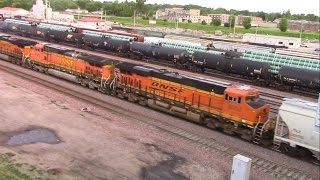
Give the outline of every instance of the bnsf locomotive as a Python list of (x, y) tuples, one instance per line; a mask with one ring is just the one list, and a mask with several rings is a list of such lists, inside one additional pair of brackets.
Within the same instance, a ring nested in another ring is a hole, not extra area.
[[(277, 123), (274, 119), (268, 118), (269, 112), (269, 105), (259, 98), (259, 90), (246, 86), (236, 86), (228, 83), (170, 72), (166, 70), (145, 66), (128, 63), (122, 63), (115, 60), (99, 56), (77, 52), (71, 49), (63, 48), (50, 44), (39, 44), (35, 42), (12, 38), (9, 36), (0, 36), (0, 58), (38, 71), (47, 73), (58, 77), (63, 78), (99, 91), (106, 94), (110, 94), (161, 111), (201, 124), (213, 129), (221, 130), (229, 134), (237, 135), (244, 139), (265, 144), (272, 144)], [(314, 155), (318, 157), (319, 149), (316, 144), (310, 149), (302, 143), (295, 144), (295, 148), (288, 148), (288, 141), (284, 140), (282, 134), (277, 133), (277, 142), (280, 144), (278, 148), (287, 154), (305, 158)], [(281, 128), (286, 127), (290, 133), (293, 126), (286, 126), (282, 116), (281, 123)], [(308, 144), (308, 140), (304, 143)]]

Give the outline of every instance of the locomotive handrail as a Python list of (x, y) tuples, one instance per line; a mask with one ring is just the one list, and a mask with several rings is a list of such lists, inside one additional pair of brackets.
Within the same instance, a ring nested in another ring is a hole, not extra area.
[(259, 116), (259, 120), (256, 125), (255, 125), (253, 134), (255, 135), (256, 133), (256, 131), (261, 121), (261, 116)]

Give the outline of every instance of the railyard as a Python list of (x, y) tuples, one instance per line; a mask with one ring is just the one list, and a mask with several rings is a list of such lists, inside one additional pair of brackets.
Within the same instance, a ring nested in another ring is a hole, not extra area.
[[(25, 151), (19, 151), (20, 146), (9, 146), (12, 135), (18, 132), (32, 132), (36, 130), (48, 129), (58, 136), (57, 143), (47, 145), (51, 147), (60, 146), (65, 143), (68, 147), (73, 148), (64, 138), (65, 136), (75, 140), (75, 134), (90, 134), (90, 140), (85, 137), (81, 136), (85, 142), (90, 143), (91, 138), (95, 137), (95, 146), (89, 150), (70, 152), (72, 157), (77, 153), (81, 154), (85, 161), (75, 158), (70, 160), (71, 163), (66, 166), (65, 162), (43, 166), (47, 163), (31, 163), (54, 172), (50, 178), (73, 178), (78, 177), (84, 179), (92, 178), (97, 179), (109, 178), (114, 179), (160, 179), (164, 177), (170, 179), (229, 179), (231, 158), (237, 154), (243, 154), (253, 159), (253, 172), (250, 179), (261, 179), (262, 174), (267, 179), (315, 179), (319, 176), (318, 172), (319, 168), (311, 163), (287, 157), (271, 149), (263, 148), (236, 137), (230, 136), (171, 116), (110, 96), (61, 80), (39, 73), (3, 62), (1, 62), (1, 70), (4, 76), (11, 80), (3, 79), (4, 89), (13, 88), (17, 91), (23, 89), (28, 95), (22, 95), (19, 99), (29, 98), (28, 102), (23, 102), (17, 111), (26, 113), (20, 116), (28, 118), (27, 112), (29, 106), (29, 114), (33, 114), (36, 110), (33, 105), (26, 103), (37, 103), (42, 102), (45, 111), (39, 111), (39, 116), (32, 115), (30, 119), (14, 129), (10, 121), (4, 128), (0, 141), (14, 154), (23, 155)], [(252, 86), (260, 91), (261, 98), (270, 106), (269, 118), (277, 116), (279, 107), (283, 101), (283, 97), (300, 98), (314, 102), (316, 101), (314, 94), (301, 91), (283, 92), (268, 87)], [(251, 81), (237, 76), (231, 77), (217, 72), (197, 73), (174, 69), (169, 64), (148, 60), (138, 62), (141, 64), (155, 67), (161, 69), (165, 68), (173, 72), (190, 75), (194, 77), (215, 79), (211, 82), (225, 83), (247, 84)], [(109, 53), (98, 51), (90, 51), (77, 48), (77, 51), (103, 56), (109, 59), (137, 64), (137, 61), (117, 56), (113, 53)], [(67, 119), (71, 119), (69, 132), (63, 125)], [(73, 124), (80, 114), (83, 124)], [(40, 142), (42, 149), (38, 152), (43, 153), (48, 146)], [(52, 113), (50, 107), (46, 107), (44, 101), (55, 106)], [(113, 132), (107, 133), (115, 129), (117, 133), (111, 144), (109, 140), (115, 136)], [(60, 157), (55, 157), (52, 159), (62, 159), (68, 153), (64, 152)], [(46, 121), (41, 124), (39, 118), (43, 114)], [(88, 168), (83, 167), (89, 160), (92, 167)], [(133, 148), (133, 152), (122, 147), (127, 145)], [(36, 70), (46, 72), (44, 68), (32, 67)], [(106, 146), (104, 150), (99, 146), (99, 142)], [(2, 113), (16, 119), (4, 110)], [(124, 98), (122, 93), (117, 92), (119, 98)], [(38, 146), (31, 141), (31, 145), (21, 145), (24, 146)], [(60, 100), (52, 100), (51, 94)], [(136, 101), (129, 96), (128, 101)], [(136, 139), (131, 137), (131, 132), (135, 135)], [(92, 163), (92, 159), (98, 160), (100, 161)], [(81, 171), (80, 175), (75, 175), (77, 171)], [(22, 65), (27, 65), (24, 58)], [(101, 154), (108, 154), (102, 159)], [(102, 171), (106, 166), (109, 171)], [(119, 168), (124, 171), (124, 173), (119, 173)], [(59, 119), (54, 125), (50, 123)], [(97, 153), (98, 157), (94, 156), (92, 152)], [(242, 90), (249, 89), (245, 85)], [(96, 148), (101, 148), (98, 152), (96, 152)], [(70, 130), (77, 129), (75, 133)], [(53, 148), (58, 152), (62, 150)], [(8, 89), (4, 92), (12, 92)], [(111, 157), (114, 161), (108, 161)], [(37, 98), (42, 100), (36, 102)], [(59, 45), (59, 50), (63, 46)]]

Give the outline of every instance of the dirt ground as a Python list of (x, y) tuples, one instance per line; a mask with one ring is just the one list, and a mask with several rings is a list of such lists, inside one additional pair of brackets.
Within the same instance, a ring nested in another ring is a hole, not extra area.
[[(227, 179), (229, 175), (222, 167), (214, 166), (205, 166), (201, 163), (189, 159), (187, 153), (182, 149), (176, 152), (168, 151), (167, 147), (174, 146), (161, 138), (157, 138), (157, 134), (153, 134), (155, 130), (148, 126), (138, 124), (115, 114), (104, 112), (103, 116), (82, 111), (78, 107), (87, 107), (83, 102), (71, 101), (62, 95), (56, 95), (50, 91), (37, 93), (33, 90), (35, 86), (31, 84), (32, 88), (27, 88), (23, 85), (12, 83), (5, 73), (0, 71), (0, 155), (10, 154), (17, 165), (13, 171), (20, 171), (25, 174), (26, 179), (36, 179), (34, 173), (27, 172), (38, 168), (37, 178), (42, 179), (110, 179), (114, 180), (123, 179)], [(33, 143), (12, 146), (8, 145), (8, 141), (12, 136), (36, 128), (44, 128), (53, 132), (57, 137), (57, 143)], [(21, 170), (17, 164), (26, 164), (32, 168)], [(0, 177), (2, 172), (10, 177), (10, 174), (0, 167)]]

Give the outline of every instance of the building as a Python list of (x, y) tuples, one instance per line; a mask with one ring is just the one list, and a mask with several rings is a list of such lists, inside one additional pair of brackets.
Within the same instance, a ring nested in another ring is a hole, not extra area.
[(211, 17), (205, 16), (201, 16), (200, 14), (200, 10), (198, 9), (190, 9), (186, 10), (182, 8), (164, 8), (166, 9), (161, 9), (157, 11), (156, 12), (156, 19), (165, 19), (173, 21), (183, 22), (187, 22), (191, 21), (193, 23), (200, 23), (204, 20), (207, 24), (211, 23), (212, 19)]
[(251, 34), (247, 33), (243, 35), (243, 37), (242, 41), (245, 42), (255, 43), (271, 45), (284, 46), (290, 48), (296, 48), (300, 47), (301, 43), (301, 39), (299, 38), (286, 37), (278, 36), (265, 35), (255, 34)]
[(42, 0), (36, 0), (36, 3), (33, 5), (32, 10), (32, 17), (38, 19), (51, 19), (52, 17), (52, 8), (50, 8), (50, 4), (48, 0), (45, 0), (45, 2), (44, 4)]
[[(192, 15), (188, 16), (183, 16), (178, 18), (178, 21), (181, 22), (187, 22), (191, 21), (193, 23), (202, 23), (200, 22), (204, 21), (208, 24), (212, 22), (212, 18), (207, 16), (195, 16)], [(176, 19), (171, 19), (174, 20)]]
[(288, 29), (292, 30), (296, 30), (300, 31), (302, 28), (302, 30), (311, 31), (318, 31), (319, 33), (320, 24), (319, 22), (315, 22), (303, 20), (290, 20), (288, 23)]
[(209, 14), (207, 15), (213, 19), (222, 21), (221, 22), (221, 24), (228, 23), (229, 21), (229, 19), (230, 15), (228, 14)]
[(156, 11), (156, 19), (162, 19), (175, 20), (179, 18), (185, 18), (189, 16), (200, 16), (200, 10), (198, 9), (192, 9), (186, 10), (182, 8), (166, 8), (164, 9), (160, 9)]
[(239, 15), (237, 16), (236, 17), (236, 25), (242, 26), (243, 24), (244, 19), (248, 17), (252, 18), (251, 19), (251, 24), (254, 25), (258, 25), (263, 22), (263, 19), (261, 17), (253, 16), (245, 16)]
[[(254, 25), (258, 25), (263, 22), (263, 19), (261, 17), (251, 16), (245, 16), (239, 15), (234, 18), (236, 18), (235, 21), (236, 25), (241, 25), (239, 26), (243, 25), (243, 22), (244, 18), (249, 17), (251, 17), (251, 24)], [(221, 24), (228, 23), (229, 23), (229, 19), (230, 15), (228, 14), (209, 14), (207, 15), (213, 19), (220, 20), (221, 22)]]
[(4, 8), (0, 8), (0, 15), (1, 13), (4, 17), (13, 18), (15, 16), (28, 16), (30, 14), (29, 11), (25, 10), (21, 8), (7, 7), (2, 7)]

